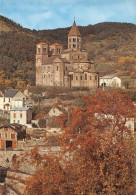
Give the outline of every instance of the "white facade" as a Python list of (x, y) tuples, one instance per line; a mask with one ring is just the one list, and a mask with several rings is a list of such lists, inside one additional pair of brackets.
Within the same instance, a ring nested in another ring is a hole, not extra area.
[(105, 88), (106, 86), (111, 87), (120, 88), (121, 86), (121, 79), (119, 77), (111, 75), (107, 75), (107, 76), (100, 77), (99, 81), (99, 85), (102, 86), (103, 86), (103, 82), (104, 84)]
[(56, 107), (57, 108), (51, 108), (51, 109), (48, 114), (50, 117), (56, 116), (56, 117), (64, 113), (61, 111)]
[[(9, 111), (14, 107), (23, 107), (25, 99), (26, 99), (25, 95), (19, 90), (15, 90), (14, 94), (12, 90), (12, 92), (11, 94), (7, 92), (6, 93), (2, 95), (1, 93), (0, 97), (0, 109), (2, 110)], [(15, 89), (11, 89), (13, 90)]]
[(32, 110), (29, 108), (22, 107), (20, 108), (12, 108), (10, 111), (10, 123), (16, 123), (28, 126), (30, 126), (32, 118)]

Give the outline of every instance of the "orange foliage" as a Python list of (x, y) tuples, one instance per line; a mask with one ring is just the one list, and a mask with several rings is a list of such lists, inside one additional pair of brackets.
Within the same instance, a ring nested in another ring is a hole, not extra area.
[(111, 93), (99, 90), (98, 90), (90, 97), (86, 96), (82, 98), (85, 102), (85, 107), (77, 108), (66, 116), (59, 118), (60, 122), (65, 133), (59, 136), (59, 141), (61, 149), (59, 157), (44, 155), (42, 158), (37, 155), (37, 151), (33, 151), (33, 160), (40, 159), (36, 173), (26, 181), (26, 194), (38, 194), (36, 195), (45, 194), (69, 194), (67, 195), (80, 194), (86, 195), (93, 194), (134, 194), (134, 181), (135, 177), (134, 156), (134, 139), (133, 134), (125, 125), (125, 118), (135, 117), (136, 109), (128, 96), (120, 92), (122, 91), (115, 91)]

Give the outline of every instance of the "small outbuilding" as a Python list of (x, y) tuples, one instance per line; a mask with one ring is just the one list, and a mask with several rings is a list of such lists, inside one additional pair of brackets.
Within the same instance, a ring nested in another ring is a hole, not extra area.
[(9, 148), (13, 149), (18, 147), (18, 141), (20, 141), (26, 138), (26, 127), (22, 125), (16, 124), (6, 124), (8, 125), (4, 125), (0, 127), (0, 148), (2, 149), (6, 148), (4, 149), (9, 149)]

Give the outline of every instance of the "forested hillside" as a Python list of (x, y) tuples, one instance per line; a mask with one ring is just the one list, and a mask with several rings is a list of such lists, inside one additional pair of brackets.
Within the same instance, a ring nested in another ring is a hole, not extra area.
[[(64, 48), (67, 48), (67, 37), (70, 27), (66, 28), (50, 30), (43, 30), (37, 31), (24, 28), (12, 21), (7, 18), (0, 16), (0, 88), (14, 87), (18, 87), (23, 89), (28, 83), (34, 86), (35, 82), (35, 44), (41, 41), (44, 41), (50, 44), (56, 42), (63, 44)], [(94, 25), (90, 25), (83, 27), (79, 26), (79, 29), (83, 38), (83, 47), (88, 51), (89, 55), (88, 54), (89, 59), (93, 59), (95, 62), (96, 68), (100, 73), (100, 75), (111, 73), (122, 73), (126, 78), (135, 79), (136, 77), (136, 68), (135, 70), (136, 62), (136, 25), (132, 24), (124, 23), (109, 23), (108, 22)]]

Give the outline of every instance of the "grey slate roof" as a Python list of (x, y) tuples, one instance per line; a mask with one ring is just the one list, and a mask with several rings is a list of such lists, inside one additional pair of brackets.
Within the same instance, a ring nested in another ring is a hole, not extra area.
[(9, 91), (5, 92), (4, 97), (14, 97), (19, 90), (20, 89), (9, 89), (7, 90)]

